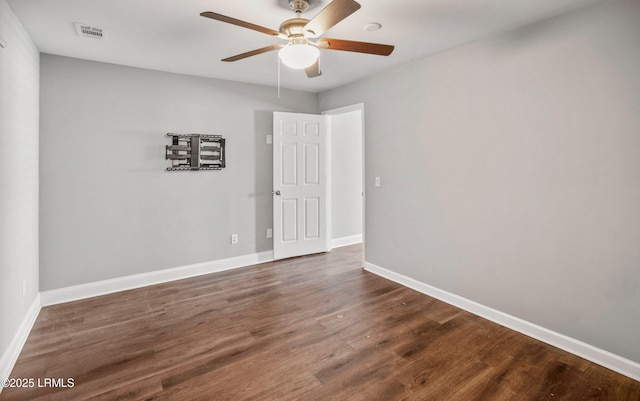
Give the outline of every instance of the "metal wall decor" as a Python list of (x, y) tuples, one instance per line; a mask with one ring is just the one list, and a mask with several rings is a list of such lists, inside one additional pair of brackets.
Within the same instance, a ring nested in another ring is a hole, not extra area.
[(171, 160), (171, 167), (167, 167), (167, 171), (185, 171), (208, 170), (219, 170), (225, 167), (225, 139), (219, 135), (189, 134), (181, 134), (167, 133), (167, 137), (171, 137), (172, 145), (166, 145), (166, 149), (165, 160)]

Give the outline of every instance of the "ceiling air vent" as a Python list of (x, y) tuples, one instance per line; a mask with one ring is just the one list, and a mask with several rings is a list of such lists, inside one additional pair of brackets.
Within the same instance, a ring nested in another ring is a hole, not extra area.
[(93, 26), (86, 24), (78, 23), (74, 23), (76, 32), (79, 36), (83, 36), (88, 37), (99, 39), (106, 39), (106, 33), (103, 28)]

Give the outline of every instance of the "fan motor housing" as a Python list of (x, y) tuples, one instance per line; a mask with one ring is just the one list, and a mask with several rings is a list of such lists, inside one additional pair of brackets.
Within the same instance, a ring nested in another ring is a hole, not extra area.
[(285, 34), (289, 37), (304, 36), (305, 33), (303, 28), (306, 26), (309, 21), (308, 19), (300, 18), (294, 18), (284, 21), (280, 26), (279, 31), (284, 34)]

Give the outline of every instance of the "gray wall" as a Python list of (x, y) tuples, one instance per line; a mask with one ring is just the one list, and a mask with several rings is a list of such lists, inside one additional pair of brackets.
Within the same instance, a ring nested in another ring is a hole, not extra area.
[(352, 111), (347, 113), (336, 114), (330, 116), (331, 137), (331, 196), (332, 208), (331, 212), (332, 230), (332, 239), (362, 235), (362, 172), (362, 111)]
[[(640, 1), (611, 1), (396, 68), (380, 75), (320, 95), (321, 110), (365, 102), (365, 145), (367, 196), (365, 229), (367, 261), (636, 361), (640, 362), (640, 91)], [(382, 176), (382, 188), (373, 188), (373, 177)]]
[(0, 356), (1, 360), (38, 293), (38, 146), (39, 84), (39, 53), (23, 27), (4, 0), (0, 0), (0, 35), (8, 47), (0, 49)]
[[(272, 111), (317, 112), (317, 94), (284, 90), (278, 100), (276, 88), (185, 76), (42, 54), (41, 59), (41, 191), (40, 282), (42, 291), (123, 276), (255, 253), (272, 249), (271, 240), (265, 239), (265, 229), (272, 226), (271, 146), (265, 144), (265, 137), (272, 131)], [(165, 136), (166, 132), (223, 134), (227, 140), (227, 168), (217, 172), (165, 172), (164, 146), (170, 142)], [(230, 245), (231, 233), (239, 234), (239, 245)]]

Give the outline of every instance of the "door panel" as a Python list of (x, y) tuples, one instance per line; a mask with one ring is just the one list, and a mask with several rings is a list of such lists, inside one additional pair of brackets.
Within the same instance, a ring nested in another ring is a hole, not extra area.
[(321, 135), (321, 130), (320, 123), (314, 122), (305, 122), (304, 127), (304, 135), (307, 136), (313, 136), (317, 137)]
[(320, 215), (319, 217), (320, 209), (320, 203), (319, 198), (305, 198), (305, 240), (316, 239), (320, 237), (319, 228), (320, 230)]
[(281, 160), (280, 162), (282, 166), (281, 170), (282, 174), (281, 185), (284, 186), (293, 185), (293, 186), (297, 185), (297, 143), (281, 143)]
[(274, 163), (273, 167), (274, 187), (274, 258), (279, 259), (294, 256), (327, 251), (329, 249), (326, 220), (327, 206), (327, 176), (326, 145), (327, 139), (325, 117), (318, 115), (274, 112), (274, 129), (273, 134)]
[(298, 225), (298, 214), (297, 199), (282, 199), (282, 242), (288, 242), (297, 241), (298, 237), (297, 231)]
[(313, 185), (311, 184), (320, 185), (320, 178), (319, 174), (320, 164), (319, 159), (320, 153), (319, 144), (305, 144), (305, 155), (304, 153), (305, 158), (304, 162), (305, 168), (305, 185)]
[(281, 135), (288, 136), (297, 136), (298, 134), (298, 122), (294, 120), (283, 120), (281, 126), (280, 130)]

